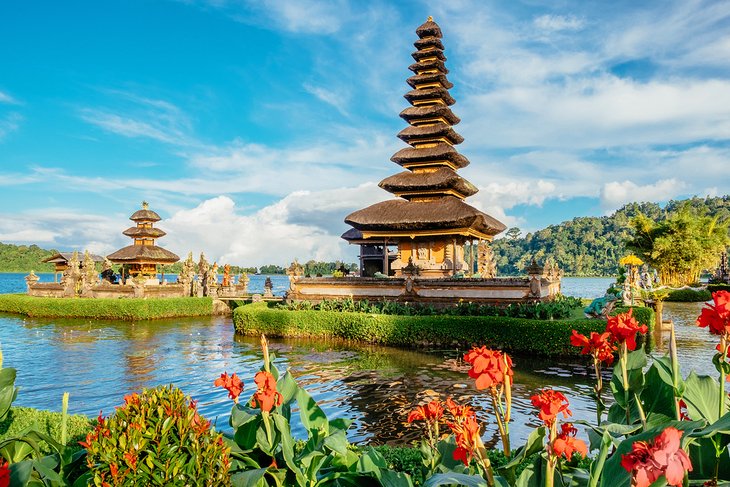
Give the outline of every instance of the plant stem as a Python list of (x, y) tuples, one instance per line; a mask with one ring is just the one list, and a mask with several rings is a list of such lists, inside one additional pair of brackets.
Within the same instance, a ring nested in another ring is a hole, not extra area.
[(509, 435), (506, 430), (499, 407), (496, 389), (493, 386), (491, 389), (491, 395), (496, 419), (503, 445), (503, 449), (505, 457), (509, 458), (511, 453)]
[(601, 363), (598, 357), (594, 356), (594, 367), (596, 375), (597, 384), (595, 389), (596, 397), (596, 403), (597, 425), (598, 427), (601, 423), (603, 409), (602, 394), (603, 385), (601, 371)]
[(61, 434), (61, 444), (65, 446), (67, 442), (67, 429), (69, 394), (68, 392), (64, 392), (62, 399), (62, 411)]
[(478, 459), (484, 470), (487, 477), (487, 483), (489, 487), (494, 487), (495, 483), (494, 476), (492, 468), (491, 463), (486, 453), (486, 449), (481, 439), (482, 438), (478, 438), (476, 451)]
[[(676, 420), (680, 420), (680, 407), (679, 403), (680, 397), (678, 394), (679, 390), (679, 381), (680, 377), (678, 357), (675, 330), (673, 320), (670, 327), (670, 344), (669, 342), (670, 359), (672, 370), (672, 378), (675, 400)], [(657, 304), (661, 304), (660, 300)]]
[(629, 389), (627, 368), (628, 354), (626, 342), (625, 341), (621, 343), (620, 352), (620, 363), (623, 382), (626, 415), (627, 425), (631, 425), (630, 412), (630, 402)]
[(550, 425), (548, 443), (546, 447), (547, 453), (547, 465), (545, 477), (544, 487), (553, 487), (554, 483), (555, 457), (552, 451), (552, 445), (556, 439), (557, 433), (557, 420), (554, 420), (552, 424)]

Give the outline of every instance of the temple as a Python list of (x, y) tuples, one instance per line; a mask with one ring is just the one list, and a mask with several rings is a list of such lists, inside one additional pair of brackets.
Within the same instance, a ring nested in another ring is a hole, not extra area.
[(414, 74), (406, 80), (412, 89), (403, 96), (411, 105), (399, 114), (409, 125), (397, 135), (410, 146), (395, 153), (391, 160), (406, 170), (382, 180), (379, 186), (397, 197), (354, 212), (345, 218), (345, 222), (353, 227), (341, 236), (350, 243), (360, 245), (360, 276), (369, 277), (378, 273), (399, 277), (416, 269), (421, 278), (440, 278), (463, 274), (474, 274), (473, 254), (470, 263), (466, 263), (464, 245), (486, 244), (506, 228), (501, 222), (469, 205), (463, 200), (479, 192), (475, 186), (457, 174), (458, 169), (468, 166), (469, 161), (454, 148), (464, 140), (452, 127), (461, 121), (449, 107), (455, 103), (448, 90), (454, 85), (448, 81), (441, 28), (430, 18), (415, 31), (419, 38), (414, 44), (417, 50), (412, 54), (415, 61), (409, 68)]
[(526, 270), (527, 276), (498, 277), (490, 242), (506, 228), (503, 223), (466, 203), (466, 199), (478, 192), (476, 187), (457, 173), (470, 163), (456, 148), (464, 139), (452, 128), (461, 121), (450, 108), (455, 102), (448, 90), (454, 86), (448, 81), (440, 27), (430, 18), (417, 29), (416, 51), (412, 55), (415, 61), (409, 68), (414, 73), (406, 80), (412, 89), (404, 95), (410, 105), (399, 114), (409, 124), (397, 136), (409, 145), (395, 153), (390, 159), (403, 168), (402, 172), (384, 179), (378, 185), (395, 197), (351, 213), (344, 221), (352, 227), (341, 236), (344, 240), (360, 247), (360, 276), (303, 277), (299, 264), (289, 268), (290, 281), (289, 300), (315, 302), (334, 299), (383, 300), (447, 307), (462, 301), (503, 304), (552, 300), (560, 291), (560, 271), (554, 265), (545, 268), (534, 261)]
[(124, 230), (123, 234), (133, 239), (133, 245), (125, 247), (107, 256), (111, 263), (122, 264), (128, 275), (133, 277), (142, 276), (152, 279), (156, 279), (157, 269), (157, 264), (170, 264), (180, 260), (177, 255), (155, 244), (155, 240), (166, 235), (165, 231), (154, 227), (155, 223), (161, 220), (160, 216), (155, 212), (149, 209), (147, 202), (142, 202), (142, 208), (134, 213), (130, 218), (136, 225)]

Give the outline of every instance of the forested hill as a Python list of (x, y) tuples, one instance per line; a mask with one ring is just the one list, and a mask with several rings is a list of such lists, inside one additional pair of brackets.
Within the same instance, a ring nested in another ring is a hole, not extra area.
[(634, 203), (626, 205), (609, 216), (599, 217), (580, 217), (516, 238), (518, 231), (512, 229), (508, 232), (508, 236), (495, 241), (493, 246), (500, 275), (521, 275), (533, 256), (540, 262), (551, 257), (568, 276), (604, 276), (615, 275), (618, 271), (618, 260), (627, 253), (624, 243), (631, 235), (630, 220), (640, 212), (654, 220), (662, 220), (684, 205), (689, 205), (692, 210), (700, 215), (717, 216), (720, 223), (730, 219), (730, 196), (709, 198), (699, 198), (671, 201), (664, 207), (654, 203)]
[(54, 268), (53, 264), (45, 264), (41, 263), (42, 260), (58, 252), (54, 250), (46, 250), (41, 248), (36, 245), (17, 245), (0, 243), (0, 272), (27, 272), (32, 269), (38, 272), (52, 272)]

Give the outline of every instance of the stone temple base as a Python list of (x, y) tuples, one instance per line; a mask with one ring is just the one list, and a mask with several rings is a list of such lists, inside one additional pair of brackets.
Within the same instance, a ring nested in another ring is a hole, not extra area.
[(560, 291), (560, 280), (534, 276), (528, 277), (510, 277), (486, 279), (456, 279), (450, 278), (438, 279), (402, 277), (398, 278), (370, 278), (354, 277), (332, 278), (292, 278), (290, 290), (287, 294), (287, 300), (319, 302), (323, 300), (345, 299), (377, 301), (381, 300), (403, 302), (428, 304), (436, 306), (448, 306), (464, 301), (488, 304), (503, 304), (545, 301), (553, 299)]

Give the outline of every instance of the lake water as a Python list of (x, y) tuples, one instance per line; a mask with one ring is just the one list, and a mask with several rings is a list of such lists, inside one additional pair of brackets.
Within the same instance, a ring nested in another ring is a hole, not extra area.
[[(38, 319), (0, 313), (0, 337), (6, 365), (18, 369), (17, 385), (21, 388), (16, 405), (59, 410), (63, 391), (71, 392), (70, 411), (95, 416), (101, 411), (107, 416), (121, 403), (123, 394), (161, 384), (174, 383), (198, 401), (204, 415), (215, 422), (220, 429), (227, 430), (231, 403), (224, 390), (213, 387), (213, 380), (223, 372), (236, 372), (245, 382), (244, 398), (254, 391), (252, 379), (261, 362), (258, 340), (234, 336), (231, 318), (215, 317), (150, 321), (137, 323), (80, 320)], [(477, 393), (466, 373), (467, 368), (457, 359), (464, 351), (444, 350), (425, 352), (344, 343), (336, 341), (272, 340), (271, 347), (281, 371), (288, 368), (324, 408), (330, 418), (341, 416), (355, 420), (349, 432), (350, 441), (397, 444), (405, 444), (418, 438), (419, 432), (405, 423), (408, 411), (427, 394), (450, 395), (461, 401), (472, 401), (484, 421), (486, 442), (497, 443), (497, 430), (488, 413), (490, 406), (486, 395)], [(514, 420), (511, 426), (514, 444), (518, 445), (538, 422), (528, 398), (539, 388), (551, 386), (568, 395), (576, 419), (594, 420), (595, 410), (589, 395), (593, 382), (587, 363), (516, 356), (515, 361)], [(707, 332), (694, 326), (693, 321), (699, 313), (700, 304), (666, 303), (666, 317), (675, 320), (683, 370), (686, 375), (690, 369), (710, 371), (714, 341)], [(601, 284), (594, 283), (595, 291), (584, 291), (579, 294), (602, 293)], [(658, 350), (661, 354), (665, 343), (659, 339)]]

